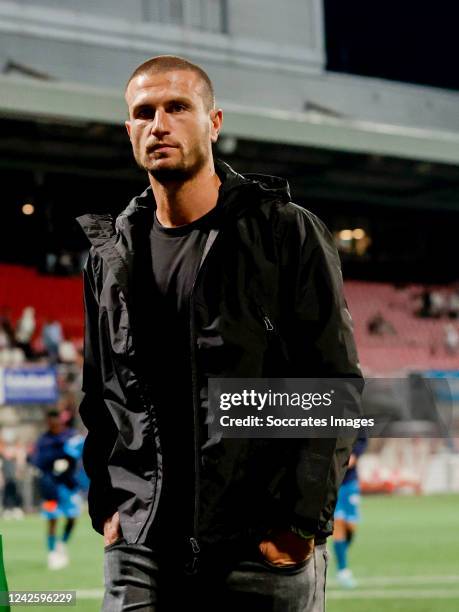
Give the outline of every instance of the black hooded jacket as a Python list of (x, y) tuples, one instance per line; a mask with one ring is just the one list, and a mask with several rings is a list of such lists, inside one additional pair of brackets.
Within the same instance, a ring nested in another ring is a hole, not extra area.
[[(218, 160), (215, 167), (222, 181), (218, 196), (219, 224), (209, 232), (190, 300), (190, 336), (193, 410), (187, 431), (194, 457), (183, 457), (184, 473), (192, 479), (192, 498), (183, 528), (194, 551), (198, 541), (208, 544), (265, 532), (271, 527), (291, 524), (324, 537), (330, 534), (337, 494), (352, 447), (353, 439), (209, 439), (206, 427), (208, 378), (312, 377), (361, 377), (353, 336), (351, 319), (343, 297), (339, 258), (330, 233), (316, 216), (291, 202), (287, 181), (273, 176), (236, 174), (228, 165)], [(115, 219), (108, 215), (86, 215), (78, 219), (92, 245), (84, 273), (85, 321), (84, 397), (79, 411), (89, 433), (84, 448), (84, 466), (90, 478), (89, 509), (94, 528), (103, 534), (103, 520), (119, 509), (123, 535), (128, 542), (144, 543), (155, 522), (164, 479), (161, 426), (154, 401), (155, 369), (154, 329), (162, 324), (155, 317), (155, 299), (148, 242), (148, 221), (155, 204), (150, 186)]]

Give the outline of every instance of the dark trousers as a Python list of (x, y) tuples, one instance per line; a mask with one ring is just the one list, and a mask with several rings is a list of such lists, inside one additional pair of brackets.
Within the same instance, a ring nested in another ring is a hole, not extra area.
[(20, 494), (18, 490), (17, 481), (9, 479), (5, 481), (3, 493), (3, 509), (10, 509), (20, 507), (22, 506), (22, 499)]
[(305, 562), (289, 567), (274, 566), (265, 560), (255, 545), (236, 557), (207, 553), (202, 555), (195, 573), (189, 574), (182, 560), (170, 558), (170, 550), (167, 555), (141, 544), (128, 544), (122, 539), (104, 549), (105, 593), (102, 611), (107, 612), (135, 611), (152, 612), (174, 612), (190, 610), (212, 612), (325, 612), (325, 586), (328, 555), (325, 544), (316, 546), (312, 557)]

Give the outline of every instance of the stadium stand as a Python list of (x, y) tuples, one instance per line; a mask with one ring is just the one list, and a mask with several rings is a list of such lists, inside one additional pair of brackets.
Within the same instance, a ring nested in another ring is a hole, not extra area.
[(15, 323), (20, 316), (24, 308), (29, 305), (35, 307), (36, 327), (36, 334), (38, 334), (47, 318), (59, 320), (63, 328), (64, 335), (67, 339), (76, 340), (83, 338), (83, 317), (82, 280), (80, 276), (70, 277), (47, 276), (41, 275), (32, 267), (1, 264), (0, 269), (0, 310), (7, 309), (11, 320)]
[[(452, 324), (456, 330), (459, 326), (457, 321), (449, 319), (445, 316), (436, 318), (420, 317), (415, 314), (421, 309), (421, 297), (424, 287), (417, 285), (398, 288), (390, 284), (358, 281), (347, 281), (345, 285), (345, 294), (354, 323), (355, 334), (361, 362), (367, 374), (374, 375), (397, 373), (403, 373), (410, 370), (455, 369), (459, 368), (459, 352), (447, 351), (445, 340), (445, 327)], [(369, 322), (378, 314), (383, 321), (388, 324), (388, 332), (379, 334), (371, 333), (368, 328)], [(449, 291), (445, 286), (431, 289), (441, 291), (447, 295)]]
[[(411, 285), (401, 288), (388, 284), (363, 281), (345, 281), (345, 294), (354, 323), (356, 339), (361, 361), (367, 375), (400, 374), (415, 369), (457, 369), (459, 365), (459, 346), (457, 353), (446, 347), (446, 327), (451, 325), (459, 330), (459, 320), (449, 319), (446, 315), (433, 318), (416, 316), (422, 306), (421, 296), (425, 288), (419, 285)], [(66, 277), (40, 275), (34, 268), (2, 264), (0, 268), (0, 310), (7, 310), (12, 321), (16, 323), (25, 306), (31, 305), (35, 308), (36, 326), (35, 338), (46, 319), (55, 319), (61, 322), (65, 338), (80, 344), (83, 333), (82, 281), (80, 276)], [(380, 333), (370, 333), (369, 324), (378, 318), (385, 326)], [(448, 296), (451, 290), (444, 287), (431, 288)]]

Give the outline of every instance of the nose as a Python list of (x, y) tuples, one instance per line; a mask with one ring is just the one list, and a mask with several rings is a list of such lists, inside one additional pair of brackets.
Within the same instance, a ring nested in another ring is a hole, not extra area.
[(156, 138), (160, 139), (164, 135), (169, 133), (167, 122), (167, 114), (161, 109), (157, 109), (155, 113), (151, 128), (151, 134), (155, 136)]

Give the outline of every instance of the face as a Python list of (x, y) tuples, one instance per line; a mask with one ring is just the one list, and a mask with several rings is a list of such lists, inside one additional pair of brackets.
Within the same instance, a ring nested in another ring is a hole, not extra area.
[(53, 433), (60, 433), (63, 427), (62, 428), (62, 423), (59, 416), (47, 416), (47, 422), (48, 430)]
[(132, 80), (127, 89), (126, 98), (129, 110), (129, 120), (125, 123), (131, 142), (136, 163), (160, 182), (175, 181), (182, 181), (193, 176), (208, 163), (212, 156), (211, 142), (216, 142), (222, 123), (222, 110), (209, 110), (206, 106), (202, 82), (197, 74), (191, 71), (173, 70), (167, 72), (140, 75)]

